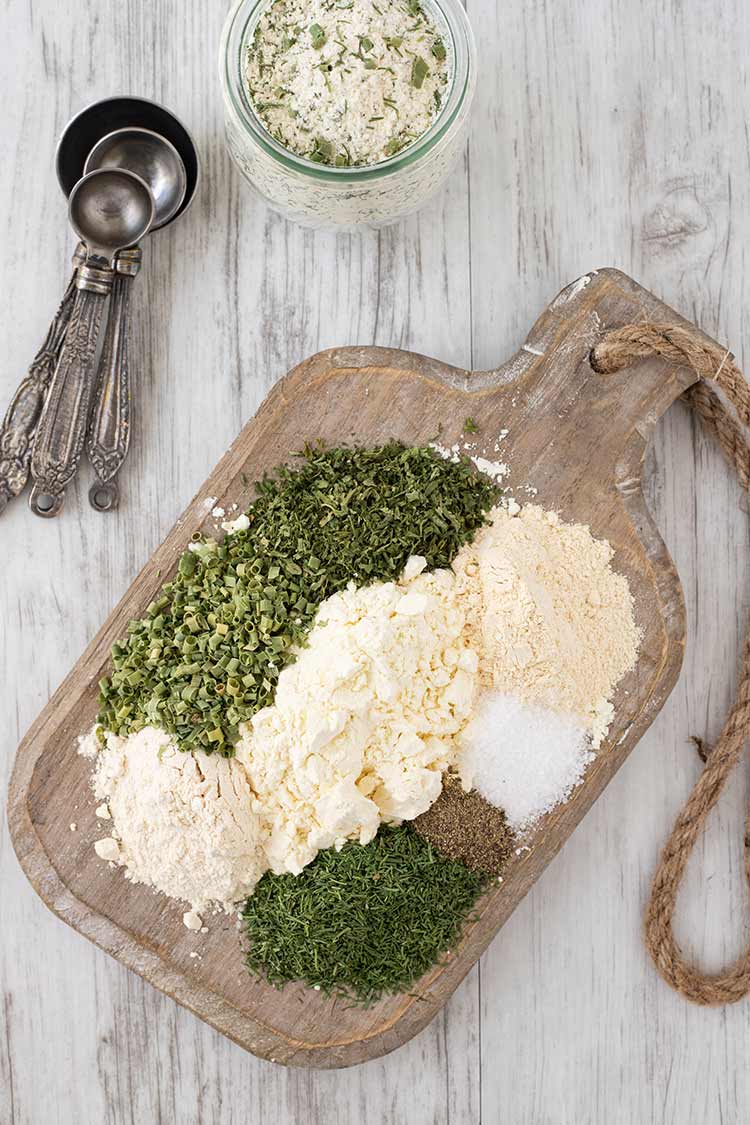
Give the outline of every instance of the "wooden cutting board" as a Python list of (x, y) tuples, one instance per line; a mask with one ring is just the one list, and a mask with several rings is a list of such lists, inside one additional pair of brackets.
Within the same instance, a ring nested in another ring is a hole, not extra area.
[[(637, 320), (673, 320), (677, 315), (620, 272), (601, 269), (565, 288), (537, 321), (521, 351), (496, 370), (473, 373), (404, 351), (367, 347), (342, 347), (311, 357), (281, 380), (216, 468), (30, 730), (19, 748), (9, 792), (9, 823), (17, 856), (33, 887), (57, 915), (130, 968), (254, 1054), (288, 1065), (337, 1068), (377, 1057), (405, 1043), (435, 1015), (554, 856), (660, 710), (680, 671), (685, 633), (684, 605), (678, 576), (643, 501), (640, 477), (646, 443), (658, 418), (695, 379), (691, 373), (654, 359), (613, 376), (598, 376), (589, 365), (589, 351), (606, 330)], [(393, 437), (411, 445), (427, 442), (440, 432), (443, 445), (458, 441), (468, 415), (477, 420), (479, 449), (510, 463), (506, 482), (521, 503), (533, 486), (535, 502), (560, 512), (565, 520), (582, 522), (614, 546), (614, 567), (628, 578), (643, 639), (637, 667), (619, 687), (611, 734), (573, 798), (541, 822), (528, 849), (512, 860), (502, 883), (482, 898), (478, 916), (446, 963), (429, 971), (409, 995), (390, 996), (366, 1010), (328, 999), (301, 985), (289, 985), (281, 992), (250, 978), (244, 969), (234, 917), (212, 919), (209, 934), (197, 936), (184, 929), (181, 906), (130, 882), (95, 856), (92, 843), (103, 834), (88, 787), (90, 765), (76, 754), (76, 737), (91, 726), (97, 713), (97, 682), (107, 669), (110, 646), (152, 599), (197, 529), (213, 533), (212, 504), (248, 506), (252, 482), (314, 438), (334, 443), (376, 444)], [(493, 445), (501, 430), (509, 431), (498, 454)]]

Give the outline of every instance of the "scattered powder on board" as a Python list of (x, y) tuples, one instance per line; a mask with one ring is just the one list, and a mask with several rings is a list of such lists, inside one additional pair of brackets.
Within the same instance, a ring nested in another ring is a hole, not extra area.
[[(509, 467), (507, 463), (493, 460), (481, 455), (470, 452), (475, 448), (476, 443), (466, 443), (462, 445), (455, 443), (449, 447), (436, 442), (431, 442), (430, 447), (444, 459), (456, 464), (460, 462), (463, 457), (467, 457), (479, 471), (498, 483), (509, 473)], [(496, 443), (496, 450), (500, 443)]]
[(524, 703), (512, 696), (487, 691), (481, 696), (473, 718), (460, 737), (459, 771), (465, 788), (474, 787), (486, 800), (503, 809), (512, 828), (519, 832), (531, 828), (542, 815), (567, 799), (583, 778), (586, 766), (594, 757), (589, 748), (590, 741), (586, 733), (573, 717)]
[(640, 637), (633, 615), (633, 601), (626, 579), (611, 569), (612, 549), (609, 543), (594, 539), (586, 526), (563, 523), (557, 515), (533, 504), (520, 507), (513, 501), (509, 507), (496, 507), (490, 514), (491, 521), (457, 557), (453, 565), (459, 580), (459, 594), (468, 614), (480, 660), (480, 676), (484, 685), (577, 717), (591, 734), (594, 747), (599, 746), (613, 718), (612, 695), (620, 678), (634, 666)]

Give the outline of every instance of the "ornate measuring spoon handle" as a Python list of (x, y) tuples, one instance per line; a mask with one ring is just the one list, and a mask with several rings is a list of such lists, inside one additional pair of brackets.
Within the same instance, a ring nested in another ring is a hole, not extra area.
[(116, 508), (119, 501), (119, 493), (115, 477), (127, 456), (130, 440), (130, 411), (131, 407), (129, 357), (130, 301), (132, 284), (141, 267), (142, 251), (139, 247), (119, 252), (115, 262), (115, 272), (107, 326), (100, 362), (94, 404), (86, 441), (86, 452), (97, 477), (89, 492), (89, 502), (96, 510), (106, 511)]
[(45, 518), (56, 516), (62, 508), (66, 486), (75, 474), (83, 448), (90, 407), (97, 344), (105, 303), (112, 289), (114, 272), (104, 258), (89, 257), (79, 270), (76, 282), (77, 290), (65, 340), (38, 426), (31, 456), (31, 473), (34, 483), (28, 504), (35, 514)]
[(28, 478), (30, 457), (36, 429), (50, 382), (60, 355), (75, 299), (77, 270), (86, 258), (85, 246), (79, 242), (73, 258), (73, 275), (51, 324), (44, 342), (31, 364), (28, 373), (19, 386), (6, 412), (0, 433), (0, 514), (11, 500), (22, 491)]

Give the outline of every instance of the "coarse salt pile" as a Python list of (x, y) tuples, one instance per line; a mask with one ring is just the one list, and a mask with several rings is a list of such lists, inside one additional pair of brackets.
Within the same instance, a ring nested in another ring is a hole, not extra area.
[(496, 507), (490, 514), (491, 523), (458, 555), (452, 566), (458, 577), (460, 599), (467, 610), (474, 646), (480, 654), (480, 675), (484, 686), (574, 717), (590, 732), (593, 746), (599, 746), (613, 718), (612, 695), (618, 682), (635, 664), (640, 635), (634, 619), (633, 602), (626, 579), (611, 569), (612, 548), (608, 542), (594, 539), (587, 526), (563, 523), (556, 514), (535, 505), (519, 506), (512, 502), (509, 507)]
[(104, 804), (96, 811), (103, 820), (111, 818), (112, 832), (94, 845), (101, 858), (124, 866), (128, 878), (135, 883), (144, 883), (192, 906), (184, 920), (189, 929), (201, 928), (199, 912), (217, 906), (227, 910), (250, 893), (268, 865), (260, 847), (260, 825), (252, 809), (253, 796), (241, 762), (197, 751), (192, 753), (178, 751), (167, 733), (148, 726), (125, 740), (109, 732), (101, 749), (93, 733), (80, 741), (79, 752), (95, 760), (92, 784), (96, 798)]
[(481, 696), (474, 716), (461, 735), (458, 767), (463, 785), (467, 790), (473, 787), (490, 803), (503, 809), (512, 828), (519, 832), (529, 829), (546, 813), (569, 798), (574, 788), (582, 781), (586, 767), (594, 758), (586, 732), (573, 717), (524, 703), (516, 697), (491, 691)]

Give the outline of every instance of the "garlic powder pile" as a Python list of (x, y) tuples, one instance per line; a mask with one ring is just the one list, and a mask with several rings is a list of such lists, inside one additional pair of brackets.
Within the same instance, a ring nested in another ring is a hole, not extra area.
[(586, 526), (563, 523), (556, 514), (535, 505), (497, 507), (490, 513), (491, 521), (458, 555), (453, 566), (458, 577), (460, 594), (480, 658), (480, 673), (483, 685), (576, 717), (591, 734), (593, 746), (599, 746), (614, 716), (611, 698), (618, 681), (634, 666), (640, 638), (633, 616), (633, 601), (626, 579), (611, 569), (612, 549), (608, 542), (594, 539)]
[(263, 10), (248, 51), (246, 75), (249, 95), (259, 117), (270, 133), (283, 146), (318, 163), (339, 167), (374, 164), (397, 154), (429, 129), (442, 105), (448, 80), (448, 63), (446, 46), (430, 13), (416, 0), (276, 0)]

